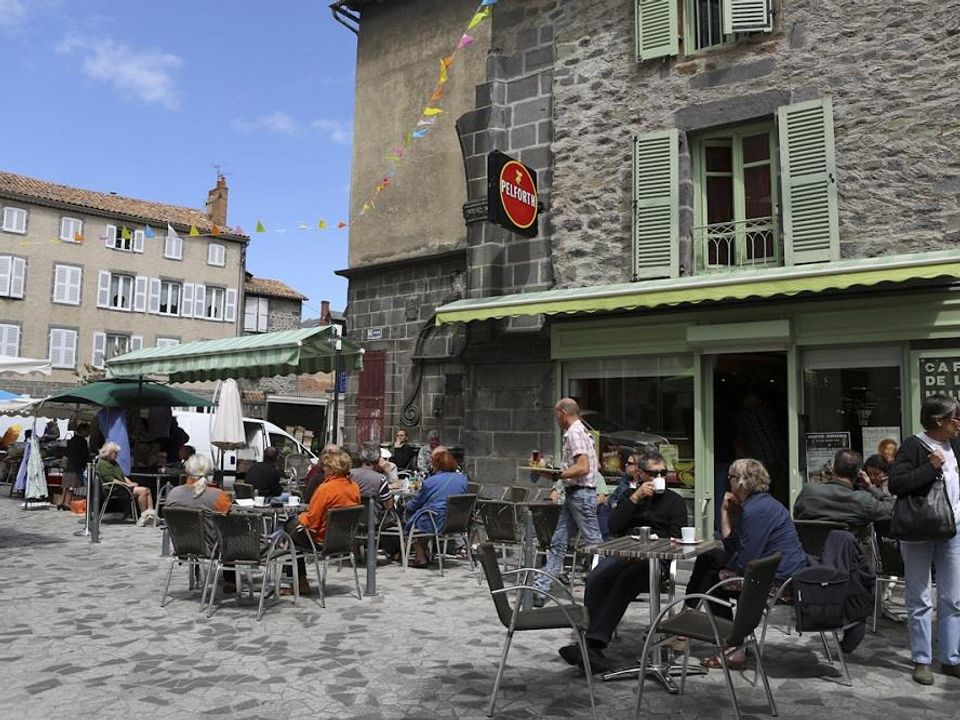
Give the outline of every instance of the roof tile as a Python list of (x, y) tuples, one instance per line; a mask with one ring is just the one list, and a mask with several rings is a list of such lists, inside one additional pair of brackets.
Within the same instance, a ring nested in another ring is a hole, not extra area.
[(284, 283), (278, 280), (263, 278), (252, 277), (247, 279), (245, 286), (245, 294), (252, 295), (300, 300), (308, 300), (306, 296), (293, 289)]

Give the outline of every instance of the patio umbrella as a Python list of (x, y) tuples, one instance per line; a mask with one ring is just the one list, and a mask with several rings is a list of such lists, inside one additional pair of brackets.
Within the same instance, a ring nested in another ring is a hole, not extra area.
[(96, 382), (45, 398), (41, 403), (76, 403), (98, 405), (102, 407), (143, 408), (152, 407), (208, 407), (215, 404), (199, 396), (162, 384), (132, 379), (118, 379)]
[(214, 415), (210, 441), (212, 445), (220, 449), (220, 469), (223, 470), (223, 451), (240, 448), (246, 446), (246, 439), (243, 425), (240, 393), (236, 381), (232, 379), (226, 379), (221, 385), (219, 389), (218, 405)]

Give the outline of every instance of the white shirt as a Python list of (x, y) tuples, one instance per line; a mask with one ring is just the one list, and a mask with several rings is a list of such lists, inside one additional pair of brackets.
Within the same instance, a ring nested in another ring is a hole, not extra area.
[(925, 433), (921, 433), (919, 437), (924, 443), (940, 452), (945, 459), (941, 468), (948, 497), (954, 512), (954, 517), (960, 521), (960, 471), (957, 459), (950, 442), (941, 442), (934, 439)]

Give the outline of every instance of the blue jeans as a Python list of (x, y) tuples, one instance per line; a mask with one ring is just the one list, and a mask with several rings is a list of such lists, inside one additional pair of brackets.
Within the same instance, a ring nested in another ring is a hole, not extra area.
[(944, 541), (901, 541), (900, 545), (905, 567), (906, 599), (908, 614), (908, 628), (913, 663), (930, 664), (932, 659), (932, 636), (931, 629), (933, 609), (931, 595), (931, 563), (935, 564), (937, 577), (937, 608), (939, 653), (942, 664), (960, 665), (960, 532), (951, 539)]
[[(585, 488), (572, 493), (568, 492), (550, 546), (544, 571), (555, 578), (562, 572), (564, 559), (568, 546), (568, 540), (571, 535), (575, 535), (578, 529), (584, 542), (591, 544), (600, 544), (602, 540), (597, 518), (597, 498), (595, 489)], [(538, 575), (535, 585), (539, 590), (547, 591), (553, 582), (543, 575)]]

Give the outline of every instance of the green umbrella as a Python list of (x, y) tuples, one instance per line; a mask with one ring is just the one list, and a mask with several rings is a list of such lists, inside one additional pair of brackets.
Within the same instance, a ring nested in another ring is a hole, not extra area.
[(146, 408), (151, 407), (207, 407), (216, 404), (196, 395), (162, 384), (134, 379), (113, 379), (88, 384), (63, 393), (52, 395), (44, 399), (42, 403), (77, 403), (97, 405), (103, 407)]

